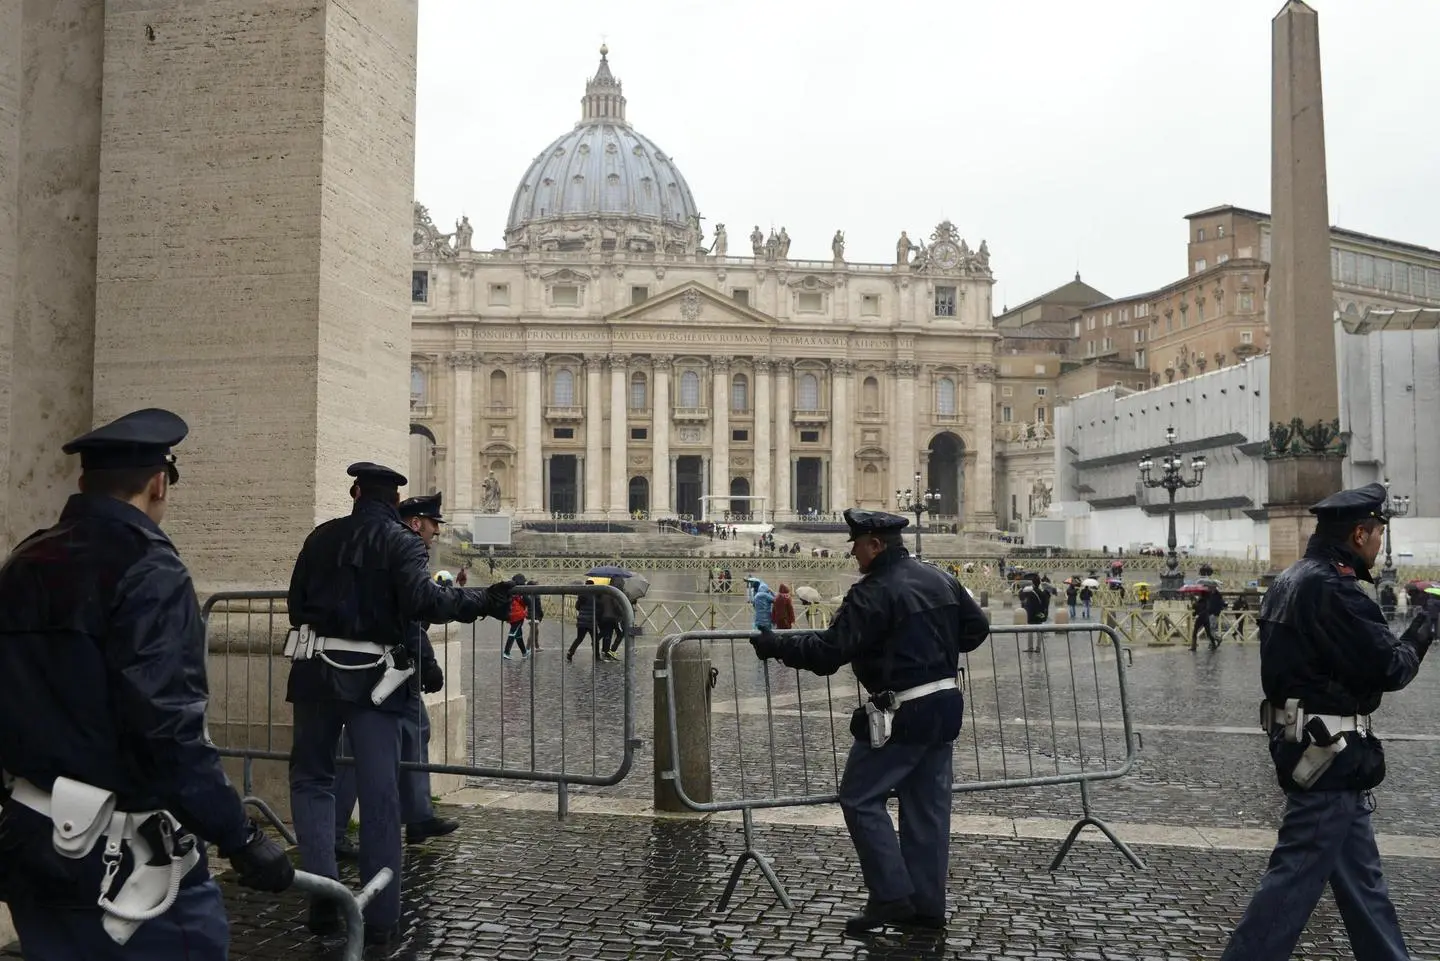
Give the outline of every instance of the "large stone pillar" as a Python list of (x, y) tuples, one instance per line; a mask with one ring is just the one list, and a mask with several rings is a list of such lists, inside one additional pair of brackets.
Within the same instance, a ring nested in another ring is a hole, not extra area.
[(721, 519), (730, 506), (727, 497), (730, 487), (729, 451), (730, 447), (729, 407), (730, 399), (730, 370), (731, 358), (727, 356), (711, 357), (712, 388), (712, 450), (710, 462), (710, 493), (722, 499), (710, 503), (710, 515), (716, 519)]
[(895, 505), (891, 501), (894, 489), (904, 489), (912, 486), (914, 473), (918, 468), (916, 448), (916, 381), (917, 365), (911, 360), (900, 360), (893, 367), (895, 375), (894, 436), (890, 475), (890, 490), (886, 492), (886, 498), (892, 509)]
[(542, 373), (544, 355), (539, 353), (525, 353), (519, 359), (523, 374), (524, 415), (523, 420), (524, 441), (521, 445), (521, 480), (516, 502), (521, 511), (533, 515), (541, 515), (544, 511), (546, 478), (542, 453), (543, 446)]
[(584, 359), (586, 402), (584, 414), (585, 421), (585, 461), (588, 465), (583, 480), (583, 499), (582, 512), (587, 516), (604, 517), (603, 433), (602, 380), (602, 357), (598, 355), (587, 355)]
[(672, 493), (673, 489), (671, 482), (673, 467), (670, 451), (670, 409), (669, 384), (673, 356), (661, 354), (652, 356), (653, 373), (652, 430), (651, 513), (658, 518), (673, 515)]
[(1280, 570), (1299, 559), (1314, 522), (1307, 507), (1342, 487), (1341, 463), (1346, 448), (1339, 434), (1338, 400), (1320, 55), (1316, 12), (1299, 0), (1289, 0), (1272, 23), (1272, 233), (1270, 279), (1270, 441), (1267, 445), (1270, 558), (1272, 570)]
[(53, 524), (66, 498), (74, 492), (79, 459), (62, 455), (60, 445), (92, 427), (93, 358), (104, 29), (103, 4), (95, 0), (50, 0), (44, 3), (0, 0), (0, 552), (6, 552), (35, 529)]
[(791, 421), (793, 369), (793, 361), (785, 359), (775, 361), (776, 378), (775, 445), (775, 510), (779, 519), (793, 519), (792, 479), (794, 475), (791, 453), (792, 426)]
[[(765, 501), (759, 502), (762, 510), (775, 511), (778, 506), (773, 499), (772, 482), (772, 454), (771, 445), (772, 423), (771, 396), (771, 374), (774, 363), (768, 358), (754, 358), (755, 378), (754, 427), (755, 471), (753, 494), (764, 497)], [(763, 512), (759, 520), (764, 523), (766, 518)]]
[(620, 354), (611, 354), (608, 359), (610, 368), (610, 388), (609, 517), (624, 520), (628, 515), (628, 465), (627, 374), (628, 356)]
[(853, 419), (851, 411), (851, 393), (853, 364), (847, 359), (838, 359), (831, 362), (832, 399), (831, 404), (831, 497), (829, 501), (830, 509), (834, 511), (842, 511), (853, 505), (851, 486), (854, 464), (854, 456), (852, 447)]
[[(445, 512), (453, 515), (452, 522), (459, 526), (468, 527), (473, 517), (473, 473), (477, 455), (475, 448), (473, 374), (478, 357), (471, 351), (458, 351), (450, 354), (448, 360), (451, 367), (453, 380), (451, 422), (451, 457), (454, 473), (454, 487), (445, 493)], [(411, 478), (411, 486), (418, 490), (418, 478)]]
[(98, 421), (147, 404), (172, 408), (187, 418), (192, 432), (181, 452), (185, 481), (166, 523), (204, 591), (220, 588), (272, 588), (286, 583), (302, 534), (319, 521), (349, 511), (347, 464), (360, 458), (403, 466), (408, 463), (409, 276), (412, 256), (416, 3), (370, 0), (314, 5), (278, 0), (150, 0), (144, 4), (111, 0), (105, 4), (95, 334), (94, 417)]
[(994, 441), (994, 382), (997, 372), (996, 366), (983, 364), (975, 367), (975, 380), (974, 409), (968, 413), (975, 428), (976, 457), (973, 508), (967, 520), (968, 525), (978, 530), (992, 530), (996, 527)]

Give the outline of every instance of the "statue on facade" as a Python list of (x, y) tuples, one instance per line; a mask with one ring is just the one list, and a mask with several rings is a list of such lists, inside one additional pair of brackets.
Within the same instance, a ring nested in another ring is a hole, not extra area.
[(772, 261), (776, 259), (778, 248), (778, 237), (773, 227), (765, 242), (765, 255), (767, 260)]
[(921, 271), (925, 270), (929, 263), (929, 248), (922, 242), (917, 245), (912, 245), (914, 255), (910, 262), (911, 269), (915, 271)]
[(765, 240), (764, 235), (757, 224), (752, 232), (750, 236), (754, 256), (759, 257), (764, 254), (764, 244)]
[(466, 215), (462, 215), (461, 219), (456, 222), (455, 246), (458, 251), (469, 251), (473, 249), (471, 245), (473, 234), (473, 229)]
[(906, 231), (903, 230), (896, 244), (896, 265), (906, 265), (910, 260), (910, 256), (911, 252), (918, 249), (910, 240)]
[(1046, 512), (1051, 504), (1052, 491), (1043, 480), (1036, 480), (1033, 486), (1030, 498), (1031, 516), (1037, 516)]
[(982, 239), (981, 243), (975, 257), (976, 266), (983, 270), (989, 270), (990, 253), (987, 241)]
[(835, 263), (842, 263), (844, 259), (845, 240), (843, 231), (837, 230), (832, 241), (832, 252)]
[(728, 237), (724, 223), (717, 223), (714, 240), (711, 252), (714, 256), (721, 257), (726, 256), (728, 248)]
[(500, 510), (501, 487), (493, 471), (490, 471), (482, 483), (481, 512), (491, 514), (496, 513)]
[(777, 255), (779, 260), (787, 260), (790, 248), (791, 240), (785, 228), (783, 225), (777, 238)]

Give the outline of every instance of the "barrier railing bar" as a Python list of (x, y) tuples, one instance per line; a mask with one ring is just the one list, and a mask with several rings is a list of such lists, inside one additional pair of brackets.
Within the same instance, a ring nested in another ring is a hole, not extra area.
[(1040, 632), (1040, 636), (1037, 643), (1044, 672), (1043, 676), (1051, 739), (1050, 743), (1052, 758), (1052, 765), (1056, 775), (1061, 775), (1060, 762), (1061, 747), (1059, 743), (1055, 714), (1054, 698), (1050, 675), (1050, 668), (1044, 632)]
[(802, 778), (802, 789), (806, 794), (810, 793), (808, 770), (808, 751), (806, 747), (806, 735), (802, 677), (798, 669), (795, 672), (796, 694), (796, 700), (799, 722), (799, 733), (801, 748)]
[[(999, 678), (1000, 674), (994, 646), (992, 644), (990, 652), (992, 668), (992, 686), (995, 696), (995, 706), (999, 739), (999, 753), (1003, 778), (1009, 778), (1007, 753), (1005, 749), (1005, 736), (1003, 726), (1002, 699), (999, 686)], [(977, 763), (977, 777), (980, 773), (980, 768)], [(978, 743), (978, 727), (975, 735)], [(1023, 673), (1021, 679), (1021, 685), (1023, 689)]]

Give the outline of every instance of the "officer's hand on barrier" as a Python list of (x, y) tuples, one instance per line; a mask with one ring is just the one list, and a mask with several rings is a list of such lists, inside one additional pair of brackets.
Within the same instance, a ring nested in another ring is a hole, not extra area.
[(777, 636), (769, 628), (760, 628), (758, 632), (750, 637), (750, 642), (757, 656), (762, 660), (779, 657), (782, 651), (782, 647)]
[(252, 822), (250, 835), (244, 847), (230, 855), (229, 859), (239, 875), (239, 883), (243, 886), (274, 893), (282, 892), (292, 885), (296, 873), (283, 846), (268, 836)]
[(492, 585), (484, 589), (469, 589), (482, 598), (481, 617), (488, 617), (503, 621), (507, 620), (510, 606), (510, 591), (516, 585), (508, 579)]
[(424, 693), (434, 693), (440, 691), (444, 686), (444, 674), (437, 661), (429, 660), (424, 663), (421, 672), (421, 688)]

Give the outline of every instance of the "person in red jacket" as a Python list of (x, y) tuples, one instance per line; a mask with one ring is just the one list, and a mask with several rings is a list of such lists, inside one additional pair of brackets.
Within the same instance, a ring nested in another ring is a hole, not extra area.
[(788, 585), (781, 584), (772, 609), (772, 620), (774, 628), (780, 630), (793, 629), (795, 622), (795, 614), (792, 597)]

